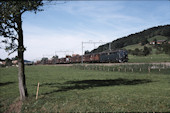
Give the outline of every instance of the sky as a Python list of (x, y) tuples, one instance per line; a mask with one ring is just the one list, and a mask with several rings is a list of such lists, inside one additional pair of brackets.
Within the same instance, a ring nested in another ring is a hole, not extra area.
[[(69, 55), (76, 54), (82, 54), (82, 42), (101, 42), (95, 44), (89, 43), (83, 44), (83, 52), (86, 50), (91, 50), (98, 47), (98, 46), (112, 41), (122, 37), (127, 36), (133, 33), (139, 32), (152, 27), (161, 25), (165, 25), (170, 24), (170, 1), (166, 0), (142, 0), (138, 1), (134, 0), (112, 0), (108, 1), (70, 1), (66, 2), (62, 1), (56, 1), (49, 4), (43, 7), (44, 11), (38, 12), (36, 14), (32, 12), (28, 12), (24, 13), (22, 17), (23, 21), (24, 43), (26, 50), (24, 53), (24, 59), (34, 61), (39, 60), (43, 57), (51, 58), (52, 56), (57, 55), (61, 58), (67, 54)], [(17, 55), (17, 53), (13, 53), (12, 55), (8, 56), (8, 52), (0, 48), (0, 58), (4, 59), (8, 57), (11, 58)], [(0, 41), (4, 38), (0, 37)], [(62, 51), (68, 51), (66, 52), (60, 52)]]

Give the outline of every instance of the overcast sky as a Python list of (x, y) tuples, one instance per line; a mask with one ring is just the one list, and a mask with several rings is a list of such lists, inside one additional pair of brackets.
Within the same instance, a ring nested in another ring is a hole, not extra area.
[[(132, 34), (154, 26), (170, 24), (170, 1), (166, 0), (162, 1), (143, 0), (137, 1), (124, 0), (120, 1), (114, 0), (112, 1), (72, 1), (64, 3), (62, 0), (55, 5), (45, 6), (43, 11), (36, 14), (32, 12), (28, 12), (23, 15), (23, 24), (24, 38), (24, 42), (26, 49), (25, 55), (25, 59), (30, 60), (37, 60), (43, 57), (51, 57), (56, 54), (60, 57), (64, 56), (65, 54), (57, 51), (72, 51), (76, 54), (82, 54), (82, 42), (88, 42), (89, 40), (97, 42), (101, 41), (106, 42), (110, 42), (118, 38)], [(9, 56), (8, 53), (1, 49), (0, 50), (0, 58), (5, 59), (3, 58), (9, 57), (10, 58), (16, 56), (17, 52)], [(94, 49), (94, 44), (84, 44), (84, 50), (90, 50)], [(100, 45), (96, 43), (95, 47), (97, 48)], [(67, 52), (66, 54), (72, 54), (72, 52)]]

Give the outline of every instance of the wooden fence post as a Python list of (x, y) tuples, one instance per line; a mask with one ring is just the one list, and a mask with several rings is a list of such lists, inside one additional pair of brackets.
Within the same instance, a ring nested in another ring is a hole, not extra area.
[(159, 69), (159, 73), (161, 71), (160, 67)]
[(36, 95), (36, 101), (38, 99), (38, 95), (39, 89), (39, 81), (38, 83)]
[(141, 69), (140, 67), (140, 71), (141, 73)]
[(148, 71), (150, 74), (150, 67), (148, 67)]

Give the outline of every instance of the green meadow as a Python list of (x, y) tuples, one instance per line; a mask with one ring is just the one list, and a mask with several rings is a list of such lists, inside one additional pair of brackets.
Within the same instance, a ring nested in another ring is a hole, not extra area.
[(131, 63), (155, 63), (166, 62), (170, 62), (170, 55), (164, 54), (153, 54), (146, 56), (142, 56), (128, 55), (128, 60), (129, 58), (128, 62)]
[[(110, 69), (110, 67), (105, 67), (100, 70), (100, 67), (94, 68), (84, 68), (77, 66), (70, 67), (58, 66), (26, 66), (26, 79), (29, 96), (22, 104), (22, 106), (20, 109), (21, 112), (35, 112), (33, 113), (46, 112), (113, 112), (111, 111), (118, 112), (166, 112), (170, 111), (170, 68), (162, 68), (160, 72), (156, 68), (148, 72), (145, 70), (141, 72), (137, 71), (133, 71), (109, 70), (108, 72), (106, 68)], [(17, 75), (17, 67), (10, 67), (8, 68), (0, 68), (0, 112), (7, 112), (11, 109), (11, 105), (15, 104), (19, 98), (18, 84)], [(37, 100), (35, 99), (36, 95), (37, 85), (39, 81), (40, 85), (39, 90), (39, 95)]]

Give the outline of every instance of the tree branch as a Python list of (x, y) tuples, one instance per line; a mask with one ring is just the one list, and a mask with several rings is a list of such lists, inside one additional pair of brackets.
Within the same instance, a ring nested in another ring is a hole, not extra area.
[(17, 27), (16, 29), (14, 21), (10, 20), (12, 22), (13, 22), (14, 25), (11, 25), (7, 20), (6, 24), (10, 27), (14, 29), (16, 30), (14, 31), (17, 31)]
[(13, 52), (8, 53), (8, 56), (15, 52), (15, 50), (16, 52), (18, 48), (17, 48), (12, 51)]
[(21, 13), (21, 15), (26, 11), (28, 10), (24, 9), (25, 10), (21, 11), (20, 15)]
[[(10, 36), (10, 32), (2, 32), (2, 34), (3, 36), (8, 38), (11, 39), (17, 40), (19, 39), (13, 36)], [(14, 34), (13, 33), (13, 35), (14, 35)]]

